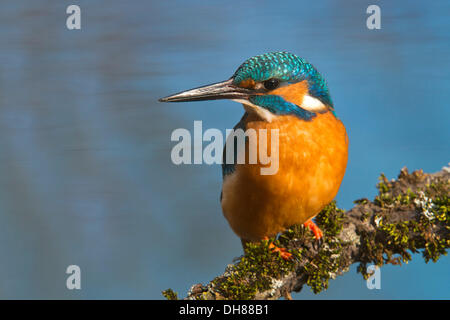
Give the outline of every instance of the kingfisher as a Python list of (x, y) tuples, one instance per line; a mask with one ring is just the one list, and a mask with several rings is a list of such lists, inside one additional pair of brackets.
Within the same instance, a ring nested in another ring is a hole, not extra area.
[[(253, 139), (246, 137), (244, 147), (239, 149), (234, 145), (236, 153), (232, 162), (225, 155), (231, 138), (228, 138), (224, 148), (222, 169), (223, 181), (221, 196), (222, 211), (232, 230), (240, 237), (245, 251), (246, 244), (275, 236), (295, 224), (303, 224), (312, 231), (316, 239), (321, 239), (324, 235), (312, 219), (336, 196), (345, 173), (348, 156), (348, 138), (344, 124), (337, 118), (326, 81), (313, 65), (298, 56), (288, 52), (273, 52), (252, 57), (241, 64), (232, 77), (224, 81), (188, 90), (160, 99), (161, 102), (180, 102), (227, 99), (243, 104), (245, 112), (241, 119), (234, 129), (255, 130), (257, 138)], [(257, 150), (269, 153), (272, 149), (269, 142), (272, 129), (277, 129), (278, 140), (275, 141), (278, 153), (276, 174), (262, 174), (262, 169), (268, 165), (259, 159), (254, 163), (235, 161), (240, 152), (246, 152), (246, 160), (249, 150)], [(277, 248), (271, 242), (270, 247), (273, 251), (278, 251), (284, 259), (291, 259), (291, 255), (285, 248)], [(266, 134), (266, 144), (261, 143), (261, 134)]]

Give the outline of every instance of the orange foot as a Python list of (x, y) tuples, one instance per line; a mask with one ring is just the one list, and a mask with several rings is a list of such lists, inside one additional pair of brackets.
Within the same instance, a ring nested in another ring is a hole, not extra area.
[[(269, 244), (269, 249), (273, 252), (279, 252), (280, 256), (285, 260), (291, 260), (292, 258), (292, 254), (287, 251), (287, 249), (278, 247), (276, 246), (272, 243)], [(267, 240), (268, 242), (269, 238), (268, 237), (264, 237), (263, 240)]]
[(304, 226), (310, 229), (313, 233), (316, 239), (318, 240), (322, 239), (323, 235), (322, 231), (321, 230), (312, 220), (308, 220), (308, 221), (304, 223)]

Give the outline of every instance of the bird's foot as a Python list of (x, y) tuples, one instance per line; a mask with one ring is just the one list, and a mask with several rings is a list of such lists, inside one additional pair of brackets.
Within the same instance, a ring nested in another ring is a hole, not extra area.
[[(285, 260), (289, 260), (288, 261), (292, 259), (292, 254), (288, 252), (286, 248), (279, 247), (275, 246), (272, 242), (269, 245), (269, 249), (273, 252), (279, 252), (280, 256)], [(270, 239), (267, 237), (265, 237), (262, 239), (267, 241)]]
[(323, 237), (323, 233), (321, 230), (312, 220), (308, 220), (308, 221), (304, 223), (304, 226), (310, 229), (313, 233), (315, 238), (320, 241)]

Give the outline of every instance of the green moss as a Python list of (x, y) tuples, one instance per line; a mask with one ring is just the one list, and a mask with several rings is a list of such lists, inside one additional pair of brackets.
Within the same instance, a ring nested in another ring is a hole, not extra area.
[(440, 181), (439, 183), (434, 183), (428, 186), (427, 187), (424, 193), (426, 197), (427, 196), (433, 198), (432, 203), (430, 210), (436, 220), (447, 225), (447, 229), (450, 229), (449, 224), (450, 226), (450, 199), (448, 191), (448, 183)]
[(365, 233), (361, 235), (361, 258), (362, 262), (360, 262), (357, 268), (357, 272), (362, 274), (363, 278), (367, 280), (370, 275), (367, 272), (367, 268), (368, 264), (374, 264), (381, 267), (384, 263), (383, 254), (384, 250), (382, 244), (375, 241), (375, 233)]
[(178, 294), (175, 292), (170, 288), (169, 289), (162, 291), (162, 295), (168, 300), (178, 300)]
[[(327, 206), (317, 215), (316, 220), (317, 225), (320, 227), (324, 234), (319, 250), (315, 256), (304, 255), (309, 259), (309, 263), (304, 266), (300, 271), (307, 275), (307, 284), (311, 289), (316, 294), (328, 288), (329, 280), (335, 278), (338, 272), (343, 269), (343, 263), (341, 254), (342, 250), (347, 244), (336, 237), (342, 230), (344, 218), (344, 211), (338, 208), (337, 208), (335, 200)], [(310, 252), (305, 250), (305, 254)]]
[(344, 214), (344, 210), (337, 208), (335, 200), (333, 201), (323, 209), (317, 216), (315, 220), (317, 224), (322, 230), (326, 238), (333, 237), (337, 236), (342, 230), (343, 226)]
[(308, 264), (303, 267), (302, 272), (308, 276), (306, 283), (310, 286), (312, 291), (316, 294), (328, 288), (329, 282), (330, 279), (334, 279), (338, 273), (342, 269), (341, 260), (341, 255), (342, 247), (340, 241), (331, 242), (329, 241), (323, 245), (317, 254), (310, 260)]
[(361, 216), (361, 219), (360, 220), (364, 222), (368, 220), (370, 218), (371, 214), (370, 212), (363, 212)]
[[(384, 238), (383, 252), (385, 256), (383, 261), (386, 263), (398, 264), (400, 261), (407, 262), (411, 260), (411, 255), (407, 250), (415, 251), (415, 242), (410, 238), (410, 234), (416, 226), (416, 222), (412, 221), (404, 221), (396, 223), (388, 224), (383, 224), (381, 221), (379, 228), (379, 236)], [(398, 257), (394, 257), (394, 253), (398, 255)]]
[[(226, 273), (226, 277), (219, 277), (213, 280), (214, 290), (220, 294), (223, 298), (230, 299), (237, 299), (241, 300), (252, 299), (258, 291), (264, 291), (270, 289), (272, 284), (273, 279), (277, 279), (294, 270), (294, 261), (287, 261), (281, 258), (279, 254), (270, 250), (269, 243), (273, 241), (276, 246), (281, 246), (280, 242), (270, 238), (270, 242), (266, 240), (259, 243), (249, 243), (246, 247), (246, 252), (244, 256), (240, 258), (239, 262), (230, 268)], [(300, 253), (290, 251), (296, 258)]]
[(363, 198), (355, 200), (352, 202), (355, 204), (366, 204), (370, 203), (370, 200), (366, 198)]
[(392, 186), (391, 184), (384, 174), (382, 173), (379, 178), (379, 182), (377, 185), (377, 189), (378, 189), (380, 194), (385, 194), (389, 192)]
[[(403, 193), (392, 197), (392, 184), (382, 175), (378, 184), (379, 194), (375, 199), (374, 203), (382, 209), (372, 219), (377, 231), (361, 234), (361, 250), (363, 256), (357, 270), (367, 279), (366, 271), (368, 263), (374, 263), (379, 266), (387, 263), (398, 264), (411, 261), (411, 254), (421, 251), (425, 261), (437, 261), (441, 255), (446, 255), (446, 251), (450, 246), (450, 215), (449, 186), (448, 181), (440, 180), (414, 192), (409, 188)], [(416, 219), (391, 223), (385, 222), (390, 220), (390, 213), (403, 210), (407, 211), (416, 210), (419, 214)], [(435, 233), (438, 228), (447, 232)], [(413, 173), (408, 178), (414, 178), (418, 176)]]
[(394, 202), (394, 198), (391, 195), (387, 186), (387, 185), (382, 182), (380, 182), (377, 186), (379, 190), (379, 194), (376, 196), (373, 202), (377, 205), (381, 207), (386, 207), (390, 205)]

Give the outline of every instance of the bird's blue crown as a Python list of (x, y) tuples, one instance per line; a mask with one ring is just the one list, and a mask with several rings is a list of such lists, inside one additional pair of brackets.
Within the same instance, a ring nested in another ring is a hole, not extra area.
[(286, 52), (273, 52), (255, 56), (245, 61), (237, 70), (233, 76), (233, 82), (236, 86), (247, 80), (252, 80), (256, 82), (262, 82), (274, 78), (290, 84), (306, 80), (308, 84), (309, 94), (318, 99), (327, 106), (334, 108), (325, 79), (322, 76), (309, 62), (293, 54)]

